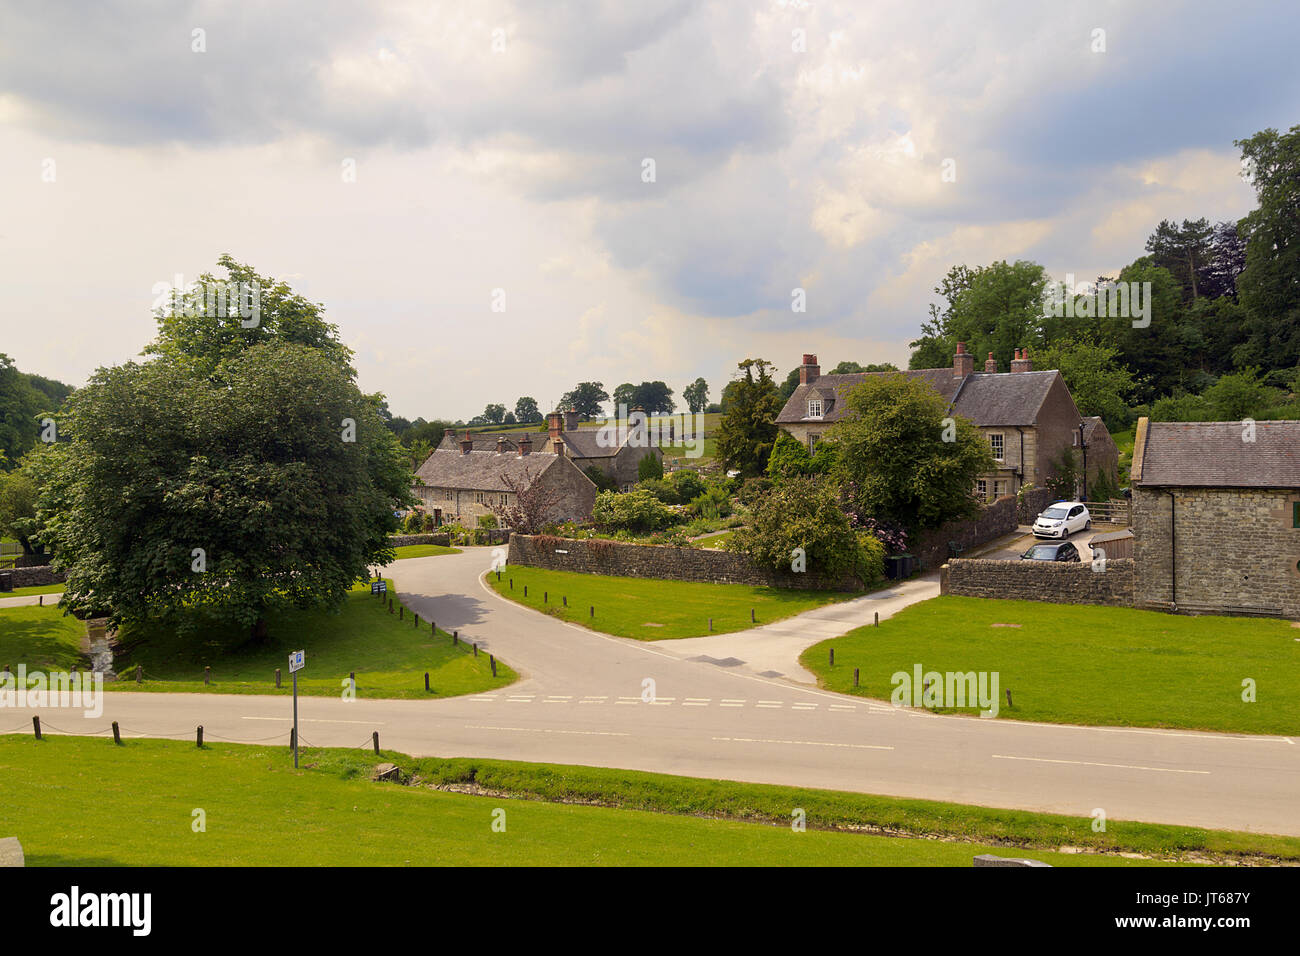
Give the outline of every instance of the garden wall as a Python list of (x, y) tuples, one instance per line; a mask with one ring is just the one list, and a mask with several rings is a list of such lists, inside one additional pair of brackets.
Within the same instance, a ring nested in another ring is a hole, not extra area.
[[(65, 574), (55, 571), (48, 565), (17, 568), (4, 572), (11, 575), (14, 589), (29, 587), (44, 586), (63, 582), (67, 579)], [(0, 597), (5, 596), (5, 592), (0, 592)]]
[(747, 556), (723, 551), (633, 544), (599, 539), (576, 540), (543, 535), (529, 536), (514, 534), (510, 539), (508, 562), (512, 564), (583, 573), (715, 583), (736, 583), (760, 586), (850, 591), (862, 589), (857, 579), (827, 580), (814, 573), (779, 573), (755, 566)]
[(964, 551), (987, 543), (1015, 531), (1018, 525), (1016, 497), (1005, 496), (988, 506), (975, 518), (953, 521), (921, 535), (910, 544), (908, 550), (916, 557), (921, 569), (932, 569), (940, 567), (949, 557), (949, 542), (954, 542)]
[(941, 571), (941, 593), (964, 596), (1041, 601), (1066, 604), (1086, 604), (1131, 607), (1134, 601), (1135, 563), (1132, 559), (1106, 560), (1104, 571), (1095, 571), (1091, 562), (1067, 563), (1021, 560), (956, 559), (948, 561)]
[(413, 545), (427, 544), (449, 546), (449, 533), (425, 533), (420, 534), (389, 535), (388, 543), (391, 548)]

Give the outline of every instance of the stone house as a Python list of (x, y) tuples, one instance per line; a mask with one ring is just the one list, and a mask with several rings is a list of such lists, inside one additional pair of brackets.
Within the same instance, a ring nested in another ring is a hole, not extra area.
[[(1034, 371), (1027, 350), (1017, 349), (1009, 371), (1000, 373), (991, 352), (981, 372), (974, 372), (974, 356), (967, 352), (964, 343), (958, 343), (952, 367), (888, 372), (822, 375), (815, 355), (805, 354), (799, 368), (800, 382), (776, 419), (778, 426), (812, 450), (831, 425), (845, 417), (845, 393), (869, 377), (894, 374), (921, 379), (946, 401), (947, 414), (966, 418), (976, 425), (992, 448), (997, 467), (977, 480), (975, 492), (986, 502), (1017, 493), (1026, 484), (1042, 488), (1068, 449), (1080, 460), (1082, 450), (1099, 449), (1098, 465), (1114, 480), (1118, 454), (1108, 455), (1105, 447), (1116, 448), (1100, 419), (1086, 421), (1080, 414), (1058, 370)], [(1088, 468), (1093, 473), (1093, 458), (1089, 456)]]
[(1247, 614), (1300, 618), (1300, 421), (1220, 422), (1153, 422), (1141, 417), (1136, 430), (1131, 474), (1132, 516), (1137, 574), (1135, 606), (1175, 611)]
[(516, 494), (510, 489), (537, 486), (546, 490), (556, 500), (546, 516), (547, 521), (589, 521), (596, 494), (596, 486), (564, 453), (564, 444), (557, 445), (558, 452), (534, 452), (527, 434), (512, 445), (501, 436), (494, 451), (476, 450), (468, 433), (455, 450), (438, 447), (416, 472), (416, 484), (413, 490), (428, 514), (439, 524), (456, 523), (466, 527), (476, 527), (479, 516), (495, 514), (493, 508), (515, 504)]
[[(637, 482), (640, 459), (651, 454), (662, 460), (663, 455), (660, 448), (639, 442), (634, 434), (620, 434), (614, 429), (579, 428), (579, 415), (572, 411), (553, 411), (547, 415), (547, 431), (517, 431), (494, 434), (465, 434), (465, 439), (457, 439), (453, 431), (446, 432), (438, 450), (458, 451), (461, 443), (468, 438), (473, 444), (473, 450), (496, 452), (499, 440), (504, 440), (508, 450), (518, 453), (520, 443), (526, 438), (531, 444), (531, 453), (554, 453), (562, 446), (565, 454), (582, 472), (593, 466), (606, 474), (620, 491), (627, 491)], [(606, 441), (606, 435), (614, 435), (614, 441)]]

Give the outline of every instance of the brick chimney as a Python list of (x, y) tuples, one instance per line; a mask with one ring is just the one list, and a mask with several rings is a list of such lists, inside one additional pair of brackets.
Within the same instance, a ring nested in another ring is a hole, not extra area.
[(524, 437), (520, 439), (518, 446), (519, 456), (521, 457), (529, 455), (532, 449), (532, 440), (529, 434), (525, 433)]
[(565, 431), (577, 430), (579, 423), (579, 414), (574, 410), (568, 409), (564, 411), (563, 419)]
[(566, 457), (566, 444), (562, 438), (554, 438), (552, 441), (553, 451), (556, 456), (562, 458)]
[(802, 357), (802, 363), (799, 368), (799, 381), (801, 385), (805, 385), (815, 382), (820, 376), (820, 370), (816, 354), (805, 354)]
[(549, 436), (552, 441), (558, 440), (562, 433), (563, 414), (558, 411), (553, 411), (547, 414), (547, 419)]
[(464, 436), (460, 442), (461, 453), (464, 455), (469, 455), (473, 448), (473, 443), (468, 430), (466, 430)]
[(1015, 357), (1011, 363), (1010, 371), (1015, 373), (1032, 371), (1032, 363), (1029, 357), (1027, 349), (1015, 349)]
[(998, 372), (998, 364), (993, 354), (990, 350), (984, 366), (984, 372), (990, 374)]
[(497, 448), (496, 450), (498, 455), (503, 455), (507, 453), (507, 441), (503, 435), (498, 437), (497, 442)]
[(974, 362), (973, 354), (966, 352), (966, 343), (962, 342), (958, 342), (956, 346), (956, 353), (954, 357), (953, 368), (955, 378), (962, 379), (969, 375), (973, 372)]

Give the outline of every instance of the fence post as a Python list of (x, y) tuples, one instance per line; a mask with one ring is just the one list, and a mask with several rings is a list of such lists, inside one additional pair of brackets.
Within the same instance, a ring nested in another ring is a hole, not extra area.
[(203, 744), (203, 726), (199, 725), (197, 728), (196, 737), (196, 747), (202, 748)]
[(112, 731), (115, 745), (121, 745), (120, 729), (117, 721), (112, 721)]
[(751, 608), (751, 623), (756, 623), (755, 616), (755, 612), (753, 608)]
[(209, 686), (210, 684), (211, 669), (210, 666), (205, 666), (204, 682), (205, 686)]
[(424, 687), (426, 692), (430, 692), (430, 680), (429, 673), (425, 671), (424, 676)]
[(593, 619), (594, 619), (594, 606), (590, 606), (589, 611), (589, 617)]
[(832, 668), (834, 665), (834, 648), (831, 646), (829, 654), (829, 663)]
[(458, 645), (458, 630), (454, 630), (452, 636), (452, 642), (453, 646)]
[(874, 626), (877, 627), (879, 626), (879, 612), (874, 612)]
[(713, 631), (713, 619), (709, 617), (708, 622), (708, 629), (711, 634)]
[(854, 680), (853, 685), (855, 688), (859, 686), (859, 668), (854, 667)]
[(404, 620), (404, 606), (399, 605), (399, 620)]
[(418, 629), (420, 622), (419, 616), (417, 613), (414, 617), (414, 627)]
[(476, 642), (473, 642), (472, 645), (473, 650), (473, 654), (475, 658), (478, 656), (478, 646)]
[(276, 667), (275, 672), (275, 685), (277, 689), (281, 689), (281, 669)]
[(493, 655), (489, 654), (489, 660), (491, 668), (491, 672), (493, 677), (497, 677), (497, 672), (496, 663)]
[(39, 716), (34, 715), (32, 718), (35, 738), (38, 741), (42, 739)]
[(374, 731), (372, 735), (374, 754), (380, 754), (379, 734), (378, 731)]
[(137, 663), (136, 670), (136, 684), (142, 683), (142, 666)]
[(290, 728), (289, 748), (292, 750), (296, 748), (296, 728)]

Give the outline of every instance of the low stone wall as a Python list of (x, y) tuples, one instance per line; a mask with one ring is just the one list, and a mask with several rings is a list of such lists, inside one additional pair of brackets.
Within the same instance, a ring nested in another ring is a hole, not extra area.
[(1132, 607), (1134, 602), (1135, 562), (1131, 559), (1107, 560), (1103, 571), (1094, 570), (1091, 562), (1052, 562), (1021, 560), (954, 559), (946, 563), (941, 572), (941, 593), (966, 596), (1040, 601), (1067, 604), (1085, 604)]
[(449, 533), (424, 533), (424, 534), (390, 535), (388, 541), (390, 547), (399, 547), (413, 545), (428, 544), (449, 546)]
[(530, 536), (515, 534), (510, 539), (508, 562), (512, 564), (583, 573), (715, 583), (737, 583), (760, 586), (850, 591), (862, 589), (857, 579), (828, 580), (814, 573), (780, 573), (757, 567), (745, 555), (722, 551), (634, 544), (597, 539), (577, 540), (542, 535)]
[[(52, 584), (63, 583), (66, 579), (66, 575), (55, 571), (48, 565), (18, 568), (3, 573), (12, 574), (13, 585), (15, 589), (28, 587), (47, 586)], [(0, 597), (5, 596), (6, 592), (0, 592)]]
[(932, 569), (940, 566), (949, 558), (949, 543), (954, 542), (963, 550), (975, 548), (1015, 531), (1018, 525), (1016, 498), (1005, 496), (988, 506), (975, 518), (949, 522), (937, 529), (924, 533), (909, 545), (909, 552), (915, 556), (921, 568)]

